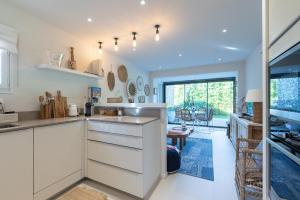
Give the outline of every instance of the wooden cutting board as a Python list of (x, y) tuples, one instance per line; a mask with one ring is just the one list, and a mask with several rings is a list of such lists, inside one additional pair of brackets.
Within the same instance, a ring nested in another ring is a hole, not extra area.
[(64, 105), (64, 101), (60, 91), (57, 91), (57, 96), (54, 97), (54, 102), (55, 106), (54, 111), (55, 115), (54, 113), (55, 118), (59, 118), (66, 117), (66, 114)]
[(66, 118), (68, 116), (69, 110), (67, 101), (67, 97), (62, 97), (64, 109), (65, 115)]

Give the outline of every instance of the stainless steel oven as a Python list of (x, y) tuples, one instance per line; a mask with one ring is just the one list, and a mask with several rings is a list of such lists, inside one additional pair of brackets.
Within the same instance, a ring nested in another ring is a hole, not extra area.
[(299, 42), (269, 63), (269, 107), (270, 111), (269, 126), (269, 133), (267, 137), (269, 159), (268, 162), (269, 176), (268, 178), (269, 192), (271, 200), (300, 200), (300, 42)]

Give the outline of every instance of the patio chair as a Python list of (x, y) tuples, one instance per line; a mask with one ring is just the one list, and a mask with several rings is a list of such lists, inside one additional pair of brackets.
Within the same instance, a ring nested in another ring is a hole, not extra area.
[(201, 122), (203, 121), (209, 123), (211, 120), (212, 122), (214, 110), (211, 107), (210, 109), (209, 107), (208, 112), (203, 112), (201, 109), (201, 112), (196, 113), (195, 116), (196, 121), (200, 123)]
[(176, 108), (175, 109), (175, 117), (174, 122), (177, 122), (175, 121), (180, 122), (181, 118), (181, 109), (182, 108), (178, 107)]
[(186, 109), (182, 109), (181, 112), (181, 121), (182, 119), (185, 124), (187, 123), (185, 122), (192, 122), (193, 126), (193, 130), (194, 130), (194, 126), (195, 122), (194, 118), (193, 118), (191, 113), (190, 110)]
[(253, 140), (238, 138), (237, 140), (236, 161), (236, 165), (235, 180), (239, 195), (241, 200), (250, 199), (262, 199), (262, 185), (263, 181), (262, 176), (262, 142), (259, 140)]

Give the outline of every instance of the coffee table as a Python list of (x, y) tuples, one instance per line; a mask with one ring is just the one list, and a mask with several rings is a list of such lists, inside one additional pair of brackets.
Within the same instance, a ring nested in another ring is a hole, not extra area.
[(186, 144), (186, 139), (190, 134), (193, 131), (190, 129), (184, 130), (186, 131), (176, 129), (174, 130), (175, 129), (170, 129), (169, 131), (168, 129), (167, 137), (172, 139), (172, 145), (175, 146), (177, 145), (177, 139), (179, 139), (179, 147), (181, 151)]

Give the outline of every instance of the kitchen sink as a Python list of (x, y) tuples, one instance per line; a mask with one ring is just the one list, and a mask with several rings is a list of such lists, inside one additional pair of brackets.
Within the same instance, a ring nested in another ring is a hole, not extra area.
[(16, 127), (19, 125), (13, 124), (0, 124), (0, 129), (11, 128)]

